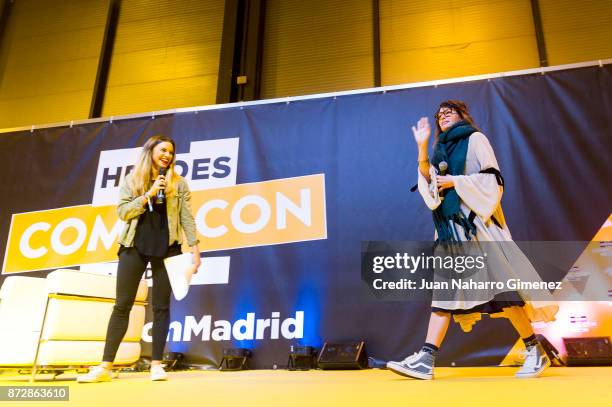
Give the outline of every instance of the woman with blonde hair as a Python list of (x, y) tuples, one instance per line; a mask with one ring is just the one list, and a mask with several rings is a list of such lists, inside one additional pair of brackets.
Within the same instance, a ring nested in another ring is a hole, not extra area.
[[(428, 155), (428, 143), (431, 131), (428, 119), (423, 116), (412, 130), (418, 149), (418, 189), (425, 203), (431, 211), (438, 245), (454, 249), (471, 246), (465, 242), (476, 242), (472, 247), (486, 248), (487, 270), (472, 278), (481, 278), (485, 282), (500, 282), (515, 278), (525, 281), (541, 281), (538, 273), (513, 241), (502, 211), (501, 202), (504, 184), (494, 152), (486, 136), (477, 129), (465, 103), (457, 100), (449, 100), (441, 103), (435, 113), (436, 132), (432, 160)], [(428, 330), (425, 342), (420, 351), (400, 361), (388, 361), (387, 368), (401, 375), (421, 379), (432, 379), (435, 357), (444, 338), (452, 316), (466, 332), (484, 314), (495, 314), (508, 318), (524, 342), (526, 349), (526, 360), (515, 376), (522, 378), (538, 377), (551, 363), (545, 352), (536, 339), (531, 323), (537, 321), (547, 322), (553, 321), (558, 308), (549, 292), (535, 293), (522, 290), (509, 290), (504, 287), (479, 290), (434, 291)]]
[[(185, 179), (175, 173), (175, 144), (173, 139), (160, 135), (150, 137), (143, 147), (134, 170), (125, 177), (120, 189), (118, 215), (126, 224), (119, 238), (119, 260), (117, 272), (116, 301), (108, 326), (102, 364), (91, 368), (88, 373), (78, 377), (78, 382), (91, 383), (111, 380), (110, 372), (119, 346), (127, 330), (130, 314), (140, 281), (148, 263), (151, 263), (153, 283), (152, 295), (153, 315), (153, 349), (151, 369), (151, 380), (167, 380), (167, 375), (161, 364), (169, 326), (169, 309), (171, 289), (163, 259), (170, 256), (181, 254), (182, 230), (193, 253), (193, 264), (198, 268), (201, 262), (194, 219), (191, 213), (189, 188)], [(165, 192), (165, 199), (159, 195), (160, 190)]]

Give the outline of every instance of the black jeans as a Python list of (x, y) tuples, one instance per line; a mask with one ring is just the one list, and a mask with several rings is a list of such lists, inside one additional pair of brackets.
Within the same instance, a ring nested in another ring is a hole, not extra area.
[[(171, 288), (162, 257), (149, 257), (141, 255), (135, 247), (128, 248), (122, 247), (119, 252), (119, 261), (117, 273), (116, 300), (108, 326), (103, 357), (104, 362), (113, 362), (120, 344), (128, 328), (130, 312), (132, 308), (140, 281), (148, 263), (151, 263), (153, 281), (152, 300), (154, 318), (153, 323), (153, 360), (162, 360), (169, 326), (169, 311)], [(168, 256), (180, 254), (180, 246), (170, 246)]]

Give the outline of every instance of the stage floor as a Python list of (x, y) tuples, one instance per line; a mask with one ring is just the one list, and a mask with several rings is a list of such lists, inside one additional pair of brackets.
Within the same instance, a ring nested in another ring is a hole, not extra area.
[[(201, 371), (171, 372), (168, 382), (150, 382), (146, 373), (121, 373), (119, 377), (111, 382), (95, 384), (79, 384), (74, 381), (74, 375), (62, 375), (54, 381), (46, 380), (47, 375), (41, 375), (35, 385), (68, 385), (70, 389), (70, 402), (20, 402), (14, 405), (91, 406), (166, 406), (170, 407), (189, 406), (267, 406), (384, 406), (388, 405), (423, 406), (575, 406), (579, 407), (612, 406), (612, 367), (568, 367), (548, 369), (543, 377), (536, 379), (517, 379), (513, 376), (517, 368), (499, 367), (481, 367), (477, 368), (439, 368), (435, 370), (436, 380), (423, 381), (404, 378), (386, 370), (289, 372), (285, 370), (258, 370), (235, 372)], [(0, 375), (0, 386), (29, 386), (28, 377), (5, 374)]]

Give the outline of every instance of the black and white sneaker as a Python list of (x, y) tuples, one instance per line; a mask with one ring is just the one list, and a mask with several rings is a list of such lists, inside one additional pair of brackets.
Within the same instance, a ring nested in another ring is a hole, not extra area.
[(526, 355), (524, 365), (516, 372), (516, 377), (521, 378), (534, 378), (540, 376), (544, 370), (550, 366), (551, 362), (541, 345), (539, 343), (533, 346), (529, 346), (526, 350)]
[(410, 356), (399, 362), (393, 361), (387, 362), (387, 368), (392, 371), (403, 376), (420, 379), (427, 380), (433, 379), (434, 356), (430, 353), (421, 351)]

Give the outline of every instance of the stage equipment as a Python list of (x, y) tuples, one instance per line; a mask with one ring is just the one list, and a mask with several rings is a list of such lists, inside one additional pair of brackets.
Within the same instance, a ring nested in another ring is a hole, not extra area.
[(293, 371), (298, 370), (302, 370), (304, 371), (316, 368), (316, 349), (310, 346), (292, 345), (290, 346), (289, 355), (287, 369)]
[(368, 359), (364, 341), (360, 341), (358, 342), (332, 343), (326, 342), (323, 347), (319, 355), (317, 360), (319, 368), (326, 370), (337, 369), (364, 369), (368, 367)]
[(612, 345), (609, 337), (585, 337), (583, 338), (562, 338), (567, 351), (567, 366), (593, 366), (612, 365)]
[(383, 369), (387, 369), (386, 365), (387, 361), (380, 359), (375, 358), (370, 356), (369, 358), (368, 356), (368, 367), (370, 368)]
[(223, 350), (223, 357), (219, 366), (219, 370), (224, 371), (231, 371), (248, 370), (248, 360), (252, 355), (250, 350), (243, 348), (231, 348)]
[(176, 370), (181, 370), (185, 368), (182, 363), (184, 359), (184, 354), (179, 352), (169, 352), (164, 355), (163, 362), (164, 366), (165, 364), (165, 369), (169, 371)]

